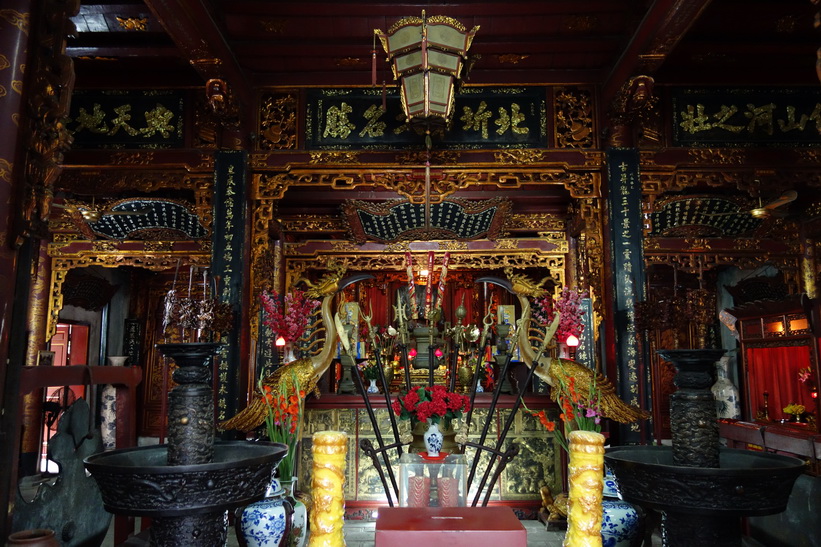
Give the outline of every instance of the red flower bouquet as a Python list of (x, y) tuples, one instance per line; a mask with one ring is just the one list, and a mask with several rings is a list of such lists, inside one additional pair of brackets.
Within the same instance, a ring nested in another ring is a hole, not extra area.
[(411, 420), (411, 423), (430, 421), (437, 424), (442, 420), (446, 429), (450, 426), (452, 420), (461, 417), (463, 412), (467, 412), (470, 407), (469, 397), (453, 392), (448, 392), (444, 386), (435, 385), (431, 387), (418, 387), (413, 389), (406, 394), (395, 399), (392, 406), (395, 413), (401, 420)]

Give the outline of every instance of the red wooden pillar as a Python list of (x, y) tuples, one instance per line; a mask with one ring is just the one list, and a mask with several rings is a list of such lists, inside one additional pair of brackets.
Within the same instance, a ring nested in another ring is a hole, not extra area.
[(19, 128), (23, 118), (23, 93), (24, 71), (27, 62), (26, 56), (29, 45), (30, 26), (29, 22), (31, 2), (24, 0), (1, 0), (4, 16), (0, 18), (0, 134), (5, 135), (0, 141), (0, 369), (4, 373), (0, 376), (5, 387), (5, 365), (8, 355), (13, 295), (15, 291), (15, 272), (17, 264), (14, 236), (14, 199), (17, 189), (22, 183), (24, 171), (21, 160), (23, 154), (20, 145)]
[(0, 540), (4, 541), (10, 532), (13, 487), (17, 481), (17, 456), (19, 437), (18, 419), (19, 415), (17, 391), (21, 362), (9, 363), (10, 348), (13, 342), (11, 333), (14, 328), (15, 295), (18, 261), (15, 221), (17, 198), (23, 185), (24, 175), (23, 150), (21, 146), (20, 129), (24, 121), (24, 71), (27, 65), (27, 53), (30, 47), (30, 11), (32, 3), (25, 0), (0, 0), (3, 15), (0, 19), (0, 134), (5, 135), (0, 141), (0, 395), (2, 402), (3, 417), (0, 421), (0, 467), (6, 470), (0, 484), (0, 501), (5, 508), (0, 519)]

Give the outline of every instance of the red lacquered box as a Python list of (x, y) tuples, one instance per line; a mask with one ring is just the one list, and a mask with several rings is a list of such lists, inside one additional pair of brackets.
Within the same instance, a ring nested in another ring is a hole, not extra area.
[(411, 545), (420, 545), (458, 547), (527, 547), (527, 531), (509, 507), (434, 507), (422, 508), (400, 507), (380, 508), (376, 522), (375, 547), (407, 547)]

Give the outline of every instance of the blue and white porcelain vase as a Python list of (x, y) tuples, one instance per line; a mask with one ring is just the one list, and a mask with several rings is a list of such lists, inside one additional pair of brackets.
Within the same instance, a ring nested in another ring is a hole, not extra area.
[[(112, 450), (116, 448), (116, 422), (117, 410), (116, 387), (112, 385), (105, 385), (101, 391), (100, 416), (101, 423), (100, 427), (104, 450)], [(128, 356), (107, 356), (108, 366), (124, 366), (129, 358)]]
[(442, 432), (439, 429), (438, 423), (435, 423), (429, 419), (427, 422), (428, 424), (428, 428), (423, 437), (428, 456), (432, 458), (439, 458), (439, 453), (443, 445), (443, 441), (444, 437)]
[(370, 379), (369, 381), (369, 385), (366, 389), (367, 393), (379, 393), (379, 390), (377, 386), (376, 379)]
[(716, 363), (716, 382), (712, 385), (711, 390), (715, 399), (716, 407), (716, 414), (718, 419), (738, 419), (741, 417), (740, 406), (740, 395), (739, 390), (732, 382), (729, 377), (729, 372), (730, 356), (723, 356)]
[[(263, 500), (250, 504), (238, 511), (236, 527), (239, 543), (248, 547), (303, 547), (306, 541), (307, 529), (307, 509), (305, 504), (293, 498), (293, 490), (297, 480), (284, 481), (274, 478)], [(290, 513), (290, 527), (286, 527), (286, 520)], [(289, 535), (290, 543), (285, 536), (287, 531)]]
[(631, 547), (641, 545), (642, 516), (637, 507), (620, 499), (620, 495), (615, 477), (606, 467), (604, 480), (602, 507), (602, 547)]

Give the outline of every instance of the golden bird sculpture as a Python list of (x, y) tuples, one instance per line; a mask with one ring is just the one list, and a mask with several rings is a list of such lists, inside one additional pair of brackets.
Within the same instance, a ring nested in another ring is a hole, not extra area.
[[(290, 392), (295, 378), (299, 385), (299, 389), (307, 393), (314, 392), (318, 398), (317, 381), (329, 368), (333, 358), (337, 337), (337, 329), (331, 311), (332, 300), (337, 292), (350, 284), (360, 280), (373, 277), (367, 274), (359, 274), (343, 279), (346, 269), (346, 264), (333, 264), (329, 273), (314, 284), (302, 279), (309, 287), (305, 294), (312, 298), (321, 298), (321, 315), (325, 329), (325, 339), (322, 349), (318, 355), (293, 361), (282, 366), (262, 380), (262, 386), (268, 386), (274, 395)], [(263, 423), (268, 409), (261, 392), (256, 389), (248, 406), (233, 417), (218, 424), (219, 430), (238, 430), (247, 432), (257, 428)]]
[(516, 273), (509, 267), (505, 267), (504, 272), (507, 277), (510, 284), (509, 290), (515, 294), (527, 297), (538, 298), (547, 294), (549, 291), (542, 286), (547, 282), (553, 280), (553, 276), (546, 276), (538, 282), (535, 282), (525, 275)]
[(541, 378), (551, 386), (551, 391), (556, 399), (560, 391), (559, 382), (565, 385), (570, 384), (570, 378), (574, 379), (575, 389), (584, 405), (588, 405), (591, 388), (595, 385), (595, 391), (598, 395), (599, 414), (620, 423), (626, 424), (650, 418), (650, 412), (624, 402), (617, 394), (615, 387), (610, 380), (601, 374), (581, 364), (571, 360), (555, 358), (549, 358), (549, 363), (538, 362), (535, 374)]
[[(263, 379), (261, 384), (270, 388), (275, 395), (291, 392), (296, 381), (300, 389), (307, 393), (314, 392), (319, 398), (319, 393), (316, 388), (317, 382), (314, 365), (310, 357), (293, 361), (284, 365)], [(254, 392), (252, 400), (248, 406), (233, 417), (219, 424), (219, 430), (238, 430), (247, 432), (257, 428), (264, 422), (269, 407), (258, 388)]]
[(581, 364), (571, 360), (553, 358), (548, 355), (550, 347), (555, 347), (555, 342), (552, 338), (558, 325), (559, 317), (557, 313), (553, 324), (548, 327), (540, 347), (545, 349), (534, 349), (529, 338), (531, 307), (529, 298), (539, 298), (548, 292), (541, 287), (551, 278), (546, 277), (537, 283), (529, 279), (526, 275), (514, 273), (509, 267), (504, 270), (509, 280), (493, 278), (482, 278), (476, 281), (491, 282), (503, 287), (515, 295), (519, 301), (521, 309), (522, 325), (519, 329), (518, 340), (521, 358), (528, 367), (536, 367), (534, 374), (550, 385), (555, 398), (559, 392), (559, 378), (567, 384), (570, 377), (574, 378), (576, 389), (583, 398), (589, 393), (594, 380), (596, 389), (599, 393), (601, 415), (620, 423), (630, 423), (650, 418), (649, 412), (625, 402), (617, 395), (615, 387), (608, 378)]

